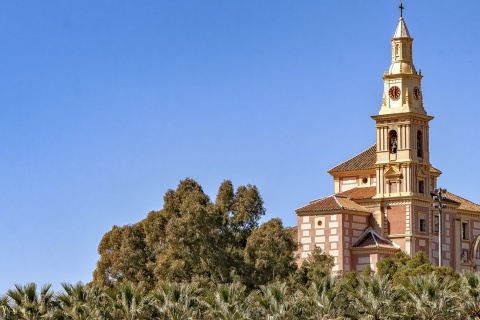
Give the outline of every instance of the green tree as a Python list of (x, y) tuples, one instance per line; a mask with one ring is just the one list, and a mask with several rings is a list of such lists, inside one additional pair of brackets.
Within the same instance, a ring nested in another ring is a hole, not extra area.
[(371, 275), (363, 275), (358, 278), (359, 284), (356, 290), (350, 290), (348, 291), (350, 298), (351, 306), (350, 311), (354, 316), (356, 318), (377, 320), (384, 319), (391, 319), (396, 316), (397, 310), (397, 303), (401, 296), (400, 291), (396, 290), (387, 276)]
[(193, 284), (161, 283), (158, 288), (152, 292), (152, 305), (154, 309), (156, 317), (161, 320), (175, 320), (198, 319), (201, 312), (199, 300), (200, 290)]
[(462, 291), (463, 297), (462, 302), (463, 310), (464, 314), (468, 315), (472, 319), (480, 319), (480, 273), (469, 272), (461, 273)]
[(4, 295), (0, 297), (0, 319), (7, 319), (5, 320), (13, 319), (13, 311), (10, 306), (8, 297)]
[(127, 225), (122, 227), (114, 226), (111, 231), (104, 235), (99, 245), (98, 250), (100, 257), (93, 275), (94, 283), (100, 283), (112, 287), (117, 283), (125, 283), (129, 282), (136, 283), (143, 282), (148, 283), (152, 283), (152, 275), (150, 271), (147, 267), (152, 258), (151, 252), (145, 241), (145, 235), (143, 226), (139, 224)]
[(323, 278), (331, 274), (334, 264), (334, 257), (323, 252), (320, 248), (316, 247), (308, 257), (303, 261), (301, 265), (297, 270), (295, 274), (295, 281), (300, 284), (307, 286), (313, 282), (311, 281), (319, 281)]
[(430, 320), (456, 319), (461, 308), (461, 303), (458, 292), (458, 282), (455, 278), (449, 277), (441, 279), (434, 273), (427, 275), (420, 275), (409, 277), (404, 289), (404, 294), (407, 299), (407, 304), (405, 304), (404, 315), (414, 317), (417, 319)]
[(105, 285), (110, 287), (127, 282), (136, 283), (144, 282), (147, 289), (153, 288), (158, 281), (190, 282), (194, 279), (202, 279), (216, 283), (227, 283), (233, 281), (235, 277), (245, 275), (245, 248), (247, 240), (258, 225), (258, 220), (265, 212), (262, 199), (256, 187), (251, 185), (238, 187), (235, 192), (230, 180), (223, 181), (220, 187), (214, 204), (194, 179), (185, 179), (179, 183), (175, 190), (171, 189), (165, 193), (163, 210), (150, 212), (146, 218), (137, 224), (120, 227), (114, 226), (101, 240), (98, 250), (100, 257), (94, 272), (94, 283)]
[(207, 318), (210, 319), (236, 320), (245, 319), (251, 319), (251, 316), (249, 302), (246, 298), (245, 290), (245, 286), (237, 282), (229, 284), (219, 284), (214, 291), (206, 297), (205, 301)]
[(394, 284), (399, 285), (405, 284), (410, 276), (419, 275), (426, 275), (434, 273), (441, 279), (448, 277), (458, 277), (458, 274), (451, 267), (439, 267), (430, 263), (428, 256), (423, 252), (419, 251), (412, 257), (403, 252), (398, 252), (394, 258), (387, 257), (380, 260), (377, 264), (377, 273), (382, 276), (384, 275), (388, 276), (388, 278), (393, 280)]
[(299, 286), (299, 289), (302, 293), (301, 300), (306, 301), (308, 305), (308, 309), (309, 318), (314, 319), (336, 319), (344, 315), (345, 311), (344, 309), (348, 304), (343, 293), (343, 287), (340, 278), (333, 275), (330, 274), (314, 279), (308, 287)]
[(258, 307), (255, 311), (253, 318), (258, 319), (276, 320), (277, 319), (299, 319), (302, 312), (299, 307), (300, 305), (296, 295), (289, 294), (286, 283), (277, 284), (279, 283), (272, 283), (272, 284), (260, 286), (260, 290), (254, 291), (250, 294)]
[(12, 312), (17, 318), (27, 320), (47, 319), (51, 319), (55, 313), (56, 309), (56, 305), (53, 292), (50, 283), (42, 286), (39, 293), (37, 293), (37, 285), (34, 283), (30, 283), (23, 286), (16, 284), (14, 289), (7, 290), (7, 295), (11, 302), (11, 308)]
[(245, 256), (246, 269), (249, 273), (247, 281), (251, 286), (256, 285), (263, 285), (278, 279), (280, 280), (285, 279), (296, 270), (296, 265), (294, 255), (294, 251), (296, 248), (296, 244), (292, 237), (290, 229), (284, 229), (280, 219), (273, 219), (261, 225), (258, 229), (254, 230), (248, 239), (245, 251)]
[(165, 248), (157, 254), (156, 260), (155, 274), (158, 280), (190, 281), (196, 276), (205, 277), (217, 281), (221, 281), (222, 276), (217, 273), (217, 264), (220, 259), (218, 252), (220, 235), (219, 231), (219, 218), (215, 213), (213, 205), (208, 197), (203, 191), (200, 185), (190, 178), (181, 182), (176, 191), (170, 191), (166, 193), (164, 209), (170, 218), (166, 227)]
[(146, 293), (142, 283), (136, 284), (126, 283), (116, 286), (115, 288), (107, 290), (107, 294), (111, 300), (111, 304), (113, 307), (113, 319), (124, 320), (134, 320), (151, 319), (150, 300)]
[(59, 302), (60, 312), (64, 319), (81, 320), (86, 320), (95, 319), (95, 311), (91, 301), (90, 293), (90, 289), (86, 287), (83, 283), (79, 282), (74, 285), (66, 283), (62, 283), (62, 285), (64, 292), (57, 295), (56, 298), (57, 302)]

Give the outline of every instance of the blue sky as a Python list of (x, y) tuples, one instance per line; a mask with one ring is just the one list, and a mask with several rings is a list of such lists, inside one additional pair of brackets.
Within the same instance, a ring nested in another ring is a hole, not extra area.
[[(20, 1), (0, 2), (0, 294), (17, 283), (53, 283), (57, 289), (61, 282), (89, 282), (98, 257), (97, 246), (101, 238), (112, 226), (139, 222), (149, 211), (161, 209), (165, 192), (187, 176), (197, 180), (212, 199), (223, 179), (231, 179), (235, 186), (254, 183), (260, 190), (268, 212), (264, 220), (279, 216), (288, 227), (297, 224), (294, 210), (312, 199), (332, 194), (333, 184), (327, 170), (371, 146), (375, 139), (374, 121), (369, 117), (378, 113), (382, 97), (382, 73), (390, 65), (390, 42), (399, 16), (398, 1), (278, 0), (234, 0), (50, 1)], [(476, 40), (480, 29), (478, 1), (405, 1), (404, 17), (414, 41), (414, 63), (424, 76), (422, 85), (426, 111), (436, 117), (431, 123), (431, 163), (444, 172), (439, 181), (441, 186), (474, 202), (479, 202), (477, 160), (480, 156), (475, 131), (478, 127), (478, 83), (480, 46)]]

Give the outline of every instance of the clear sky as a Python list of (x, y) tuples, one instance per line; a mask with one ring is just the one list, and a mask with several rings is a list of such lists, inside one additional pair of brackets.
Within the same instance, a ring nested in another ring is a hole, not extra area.
[[(287, 226), (297, 225), (294, 210), (315, 198), (333, 194), (333, 183), (326, 171), (371, 146), (375, 140), (375, 122), (369, 117), (379, 112), (383, 89), (382, 74), (390, 65), (390, 41), (399, 17), (398, 1), (280, 0), (80, 0), (21, 0), (0, 2), (0, 294), (20, 282), (52, 283), (58, 289), (61, 282), (89, 282), (98, 257), (96, 248), (101, 238), (112, 226), (139, 222), (149, 211), (162, 209), (164, 193), (188, 176), (199, 182), (213, 199), (222, 180), (231, 179), (235, 185), (254, 184), (259, 188), (268, 212), (263, 221), (279, 216)], [(414, 41), (414, 63), (422, 71), (424, 102), (427, 113), (436, 117), (431, 123), (431, 163), (443, 172), (439, 185), (474, 202), (480, 203), (478, 164), (480, 153), (476, 132), (478, 125), (480, 5), (478, 0), (442, 1), (404, 1), (404, 17)]]

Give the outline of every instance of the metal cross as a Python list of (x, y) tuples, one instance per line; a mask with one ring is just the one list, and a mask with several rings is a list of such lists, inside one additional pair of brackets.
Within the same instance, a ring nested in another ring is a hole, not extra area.
[(403, 16), (403, 12), (404, 8), (401, 0), (400, 2), (400, 7), (399, 5), (401, 16), (402, 18)]

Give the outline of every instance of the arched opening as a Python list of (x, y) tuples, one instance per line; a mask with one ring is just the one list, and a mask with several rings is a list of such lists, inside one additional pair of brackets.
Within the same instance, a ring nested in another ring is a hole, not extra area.
[(422, 144), (423, 138), (422, 133), (419, 129), (417, 132), (417, 156), (419, 157), (423, 157), (423, 148)]
[(389, 149), (390, 153), (397, 153), (398, 144), (397, 133), (395, 130), (391, 130), (389, 133)]

